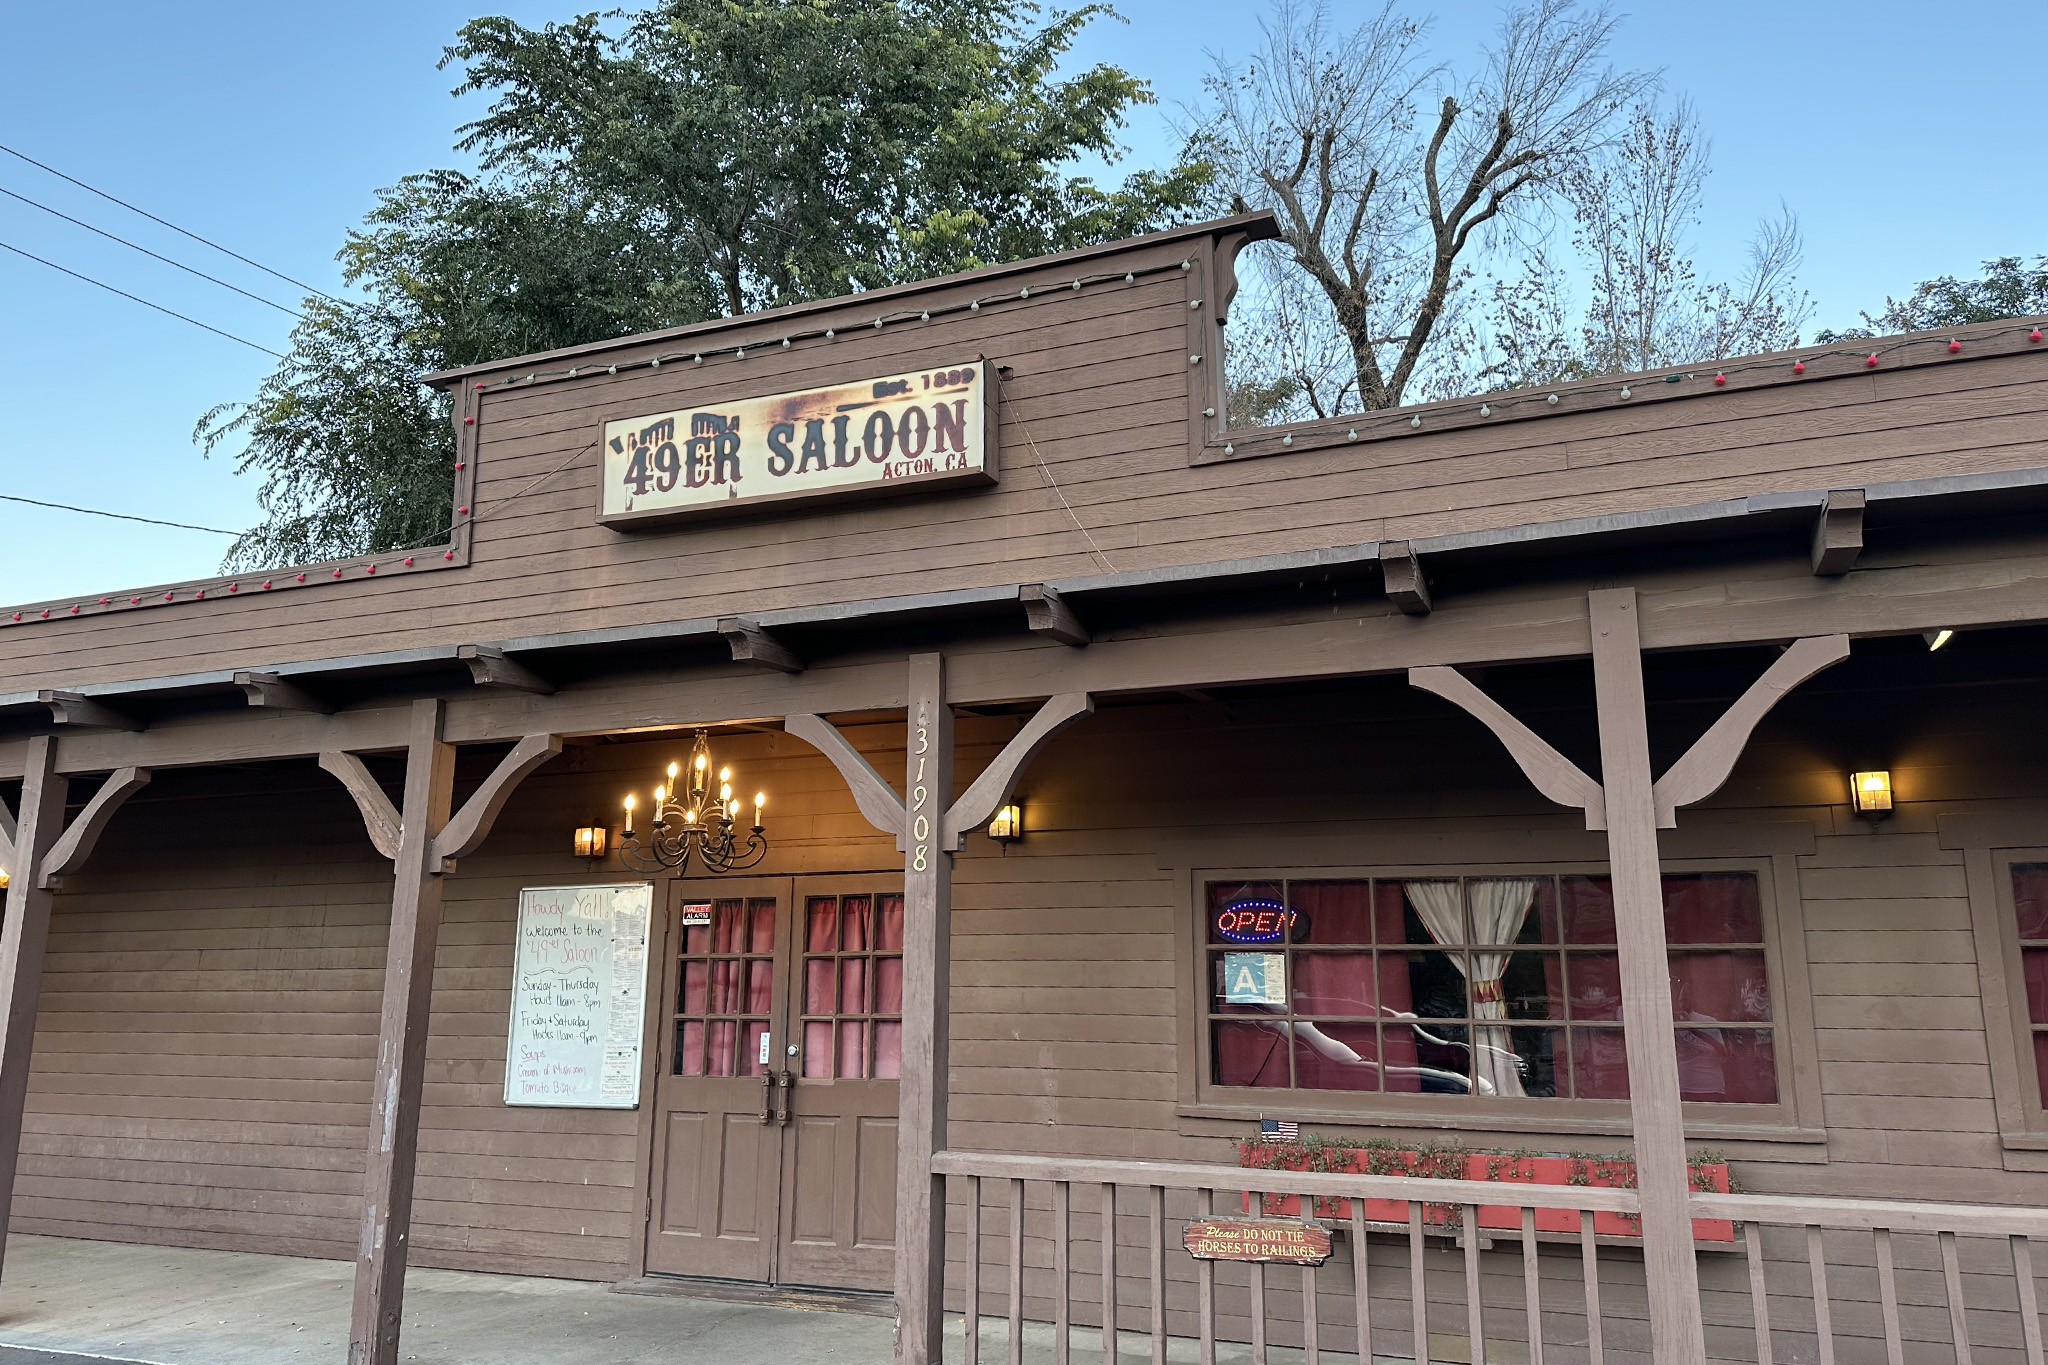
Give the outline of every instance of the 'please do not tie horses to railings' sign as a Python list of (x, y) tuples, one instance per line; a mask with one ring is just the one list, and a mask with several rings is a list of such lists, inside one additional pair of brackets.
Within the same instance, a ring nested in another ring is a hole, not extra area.
[(1331, 1254), (1330, 1231), (1314, 1223), (1263, 1219), (1209, 1219), (1190, 1222), (1184, 1230), (1184, 1247), (1195, 1259), (1243, 1261), (1314, 1266), (1322, 1264)]
[(639, 1100), (651, 885), (642, 883), (533, 888), (520, 892), (504, 1096), (506, 1105), (631, 1109)]
[(599, 521), (616, 529), (755, 510), (765, 505), (863, 498), (951, 485), (994, 482), (995, 407), (988, 363), (978, 357), (933, 368), (815, 389), (709, 403), (697, 407), (610, 420), (602, 424), (603, 481)]

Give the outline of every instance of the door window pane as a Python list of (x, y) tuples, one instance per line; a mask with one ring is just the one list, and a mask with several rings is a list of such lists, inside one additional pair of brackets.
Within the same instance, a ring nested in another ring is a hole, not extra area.
[(813, 1079), (881, 1079), (886, 1064), (891, 1079), (900, 1073), (901, 1021), (884, 1017), (901, 1013), (903, 966), (900, 956), (877, 957), (878, 946), (892, 953), (901, 952), (903, 903), (900, 895), (813, 897), (807, 902), (803, 998), (804, 1076)]

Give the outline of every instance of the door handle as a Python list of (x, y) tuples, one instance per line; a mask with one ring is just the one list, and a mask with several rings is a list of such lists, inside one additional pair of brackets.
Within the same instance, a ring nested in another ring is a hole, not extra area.
[(791, 1101), (794, 1079), (793, 1073), (785, 1068), (778, 1075), (777, 1084), (781, 1092), (781, 1099), (778, 1126), (787, 1126), (791, 1116)]
[(774, 1071), (763, 1072), (762, 1081), (763, 1086), (762, 1107), (759, 1117), (763, 1125), (769, 1125), (774, 1119), (774, 1089), (776, 1078)]

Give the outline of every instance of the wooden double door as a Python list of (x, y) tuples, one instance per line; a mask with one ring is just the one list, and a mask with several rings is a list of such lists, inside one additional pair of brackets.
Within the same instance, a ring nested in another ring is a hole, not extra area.
[(902, 990), (903, 902), (900, 877), (679, 880), (669, 887), (654, 1107), (647, 1271), (771, 1284), (883, 1291), (892, 1287)]

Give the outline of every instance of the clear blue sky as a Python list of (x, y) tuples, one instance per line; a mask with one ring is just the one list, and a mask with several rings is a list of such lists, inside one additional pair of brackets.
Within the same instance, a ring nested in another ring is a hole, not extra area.
[[(1819, 303), (1816, 325), (1842, 325), (1928, 275), (1971, 272), (1990, 255), (2048, 253), (2048, 182), (2040, 149), (2039, 59), (2048, 46), (2048, 7), (2039, 0), (1986, 0), (1942, 7), (1896, 0), (1802, 5), (1731, 0), (1715, 5), (1638, 4), (1620, 29), (1618, 62), (1657, 70), (1694, 99), (1715, 146), (1701, 263), (1710, 271), (1735, 264), (1753, 223), (1785, 201), (1801, 216), (1808, 248), (1802, 281)], [(7, 80), (0, 82), (0, 141), (299, 279), (334, 289), (334, 251), (380, 187), (411, 171), (462, 162), (450, 149), (453, 126), (469, 115), (434, 62), (456, 26), (479, 12), (507, 12), (527, 23), (569, 16), (573, 7), (532, 2), (493, 6), (449, 0), (361, 0), (338, 6), (232, 3), (178, 6), (117, 0), (94, 7), (89, 25), (63, 6), (6, 7)], [(193, 422), (214, 404), (247, 398), (274, 362), (268, 357), (0, 251), (0, 492), (235, 530), (258, 520), (255, 483), (190, 443)], [(226, 538), (0, 503), (0, 602), (99, 592), (210, 573)], [(1254, 42), (1257, 7), (1242, 0), (1119, 0), (1129, 24), (1096, 24), (1080, 57), (1117, 62), (1153, 82), (1163, 101), (1129, 135), (1138, 160), (1170, 155), (1173, 106), (1196, 99), (1209, 52), (1241, 53)], [(289, 318), (148, 260), (12, 200), (0, 198), (0, 239), (273, 349), (284, 350)], [(0, 184), (289, 305), (297, 292), (1, 155)], [(1436, 6), (1438, 49), (1464, 61), (1484, 38), (1497, 7), (1453, 1)]]

